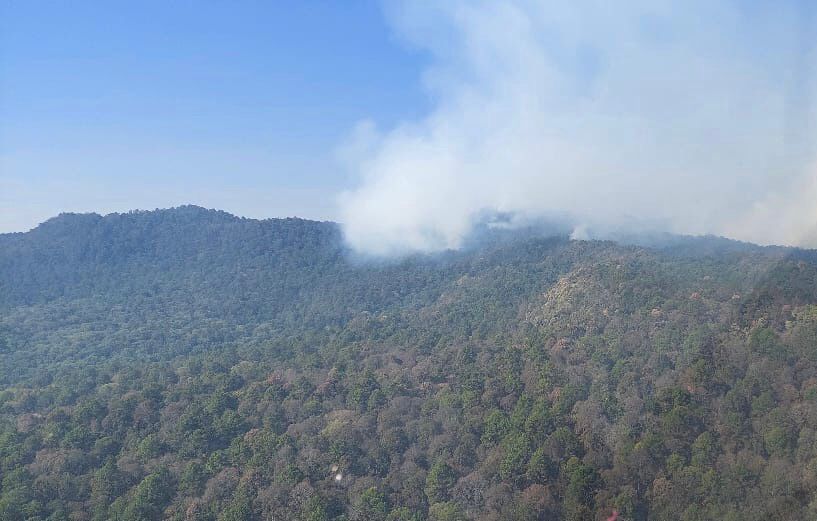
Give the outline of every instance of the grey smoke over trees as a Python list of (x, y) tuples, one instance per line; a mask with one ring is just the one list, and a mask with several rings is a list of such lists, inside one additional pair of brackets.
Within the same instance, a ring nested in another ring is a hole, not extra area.
[(765, 244), (817, 246), (817, 168), (815, 112), (815, 13), (804, 1), (779, 4), (728, 2), (592, 2), (551, 3), (518, 0), (511, 2), (399, 2), (385, 8), (398, 38), (427, 55), (429, 64), (421, 79), (432, 101), (432, 110), (422, 118), (384, 129), (369, 121), (359, 123), (339, 152), (345, 164), (358, 177), (356, 187), (340, 195), (340, 215), (348, 242), (357, 250), (377, 254), (458, 248), (485, 211), (512, 214), (522, 221), (556, 215), (570, 217), (580, 235), (585, 228), (631, 226), (690, 234), (712, 233)]

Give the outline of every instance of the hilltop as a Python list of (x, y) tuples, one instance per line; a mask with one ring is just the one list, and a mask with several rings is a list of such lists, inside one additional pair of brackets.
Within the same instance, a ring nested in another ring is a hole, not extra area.
[(4, 519), (353, 519), (357, 520), (548, 519), (606, 519), (615, 509), (623, 519), (804, 519), (816, 516), (817, 473), (817, 262), (813, 251), (762, 247), (715, 238), (656, 237), (624, 243), (574, 240), (537, 231), (485, 232), (462, 250), (385, 260), (363, 259), (346, 249), (338, 224), (297, 219), (252, 220), (187, 205), (176, 209), (106, 215), (62, 214), (25, 233), (0, 235), (0, 515)]

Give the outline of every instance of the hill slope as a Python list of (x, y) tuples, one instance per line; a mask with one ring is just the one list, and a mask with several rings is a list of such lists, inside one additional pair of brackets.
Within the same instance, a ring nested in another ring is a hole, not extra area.
[(62, 215), (27, 233), (0, 237), (0, 519), (394, 519), (606, 519), (614, 509), (625, 519), (808, 519), (817, 511), (817, 349), (817, 265), (813, 252), (757, 247), (713, 239), (677, 239), (649, 248), (520, 233), (490, 235), (464, 251), (375, 263), (357, 260), (344, 248), (337, 225), (294, 219), (256, 221), (193, 207), (109, 215)]

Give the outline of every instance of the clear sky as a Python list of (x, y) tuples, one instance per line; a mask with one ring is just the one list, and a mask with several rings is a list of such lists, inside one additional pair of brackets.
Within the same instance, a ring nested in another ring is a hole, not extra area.
[(122, 211), (135, 208), (148, 209), (192, 203), (254, 217), (298, 215), (313, 218), (335, 218), (335, 196), (348, 182), (336, 159), (337, 147), (360, 119), (370, 118), (384, 127), (423, 112), (428, 101), (419, 81), (424, 56), (395, 41), (378, 2), (182, 1), (8, 1), (0, 2), (0, 231), (23, 231), (62, 211)]

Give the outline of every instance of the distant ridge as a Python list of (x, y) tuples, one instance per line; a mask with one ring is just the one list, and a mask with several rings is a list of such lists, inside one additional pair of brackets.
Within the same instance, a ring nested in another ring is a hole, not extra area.
[[(175, 519), (258, 519), (262, 510), (277, 519), (412, 521), (477, 519), (487, 508), (499, 520), (512, 508), (515, 520), (602, 519), (615, 510), (632, 519), (675, 519), (692, 504), (706, 507), (683, 518), (705, 519), (811, 519), (813, 480), (802, 472), (817, 460), (813, 442), (817, 426), (817, 262), (812, 251), (757, 246), (711, 237), (637, 236), (628, 241), (571, 240), (560, 226), (480, 227), (461, 250), (384, 259), (364, 258), (347, 249), (339, 224), (293, 218), (254, 220), (193, 206), (111, 214), (62, 214), (25, 233), (0, 235), (0, 494), (0, 519)], [(744, 482), (745, 490), (723, 489)]]

